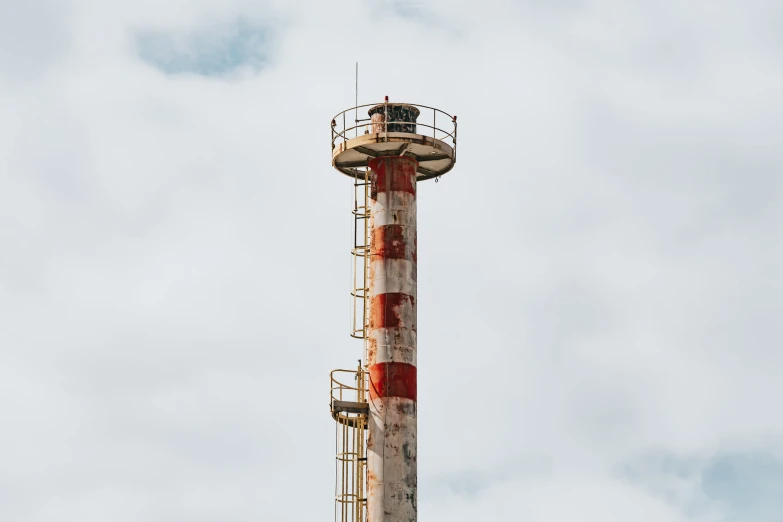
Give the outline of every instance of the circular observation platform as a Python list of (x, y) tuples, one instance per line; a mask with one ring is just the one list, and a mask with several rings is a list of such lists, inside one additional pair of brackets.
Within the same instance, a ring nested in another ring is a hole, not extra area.
[(457, 126), (456, 117), (435, 108), (417, 104), (391, 103), (387, 100), (382, 103), (357, 106), (338, 113), (331, 122), (332, 138), (332, 165), (341, 172), (353, 178), (364, 177), (368, 162), (373, 158), (385, 156), (407, 156), (418, 161), (417, 181), (440, 177), (452, 169), (456, 161)]

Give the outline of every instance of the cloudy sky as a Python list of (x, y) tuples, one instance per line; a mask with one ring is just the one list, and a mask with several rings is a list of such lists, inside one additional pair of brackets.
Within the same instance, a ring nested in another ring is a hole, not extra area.
[(779, 522), (783, 519), (783, 322), (780, 317), (783, 288), (783, 5), (774, 0), (581, 0), (529, 1), (366, 0), (362, 1), (152, 0), (0, 0), (0, 520), (12, 522), (222, 522), (332, 520), (335, 430), (328, 413), (328, 371), (354, 365), (362, 347), (348, 336), (352, 184), (330, 167), (329, 120), (354, 102), (354, 61), (360, 61), (360, 103), (384, 98), (435, 105), (460, 117), (459, 163), (442, 181), (419, 186), (419, 512), (422, 522), (524, 521)]

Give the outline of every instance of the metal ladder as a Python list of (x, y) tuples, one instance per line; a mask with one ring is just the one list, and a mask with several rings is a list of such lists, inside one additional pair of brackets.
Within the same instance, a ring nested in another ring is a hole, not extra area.
[(369, 204), (370, 188), (370, 169), (365, 169), (363, 173), (357, 173), (354, 178), (354, 204), (352, 212), (354, 216), (354, 246), (352, 250), (353, 269), (352, 274), (352, 309), (351, 336), (355, 338), (365, 340), (365, 349), (363, 363), (367, 363), (366, 343), (369, 314), (369, 301), (368, 297), (369, 285), (370, 243), (370, 226), (369, 222), (370, 212)]
[(366, 522), (367, 455), (366, 450), (367, 425), (369, 413), (367, 379), (368, 343), (369, 301), (370, 227), (369, 221), (370, 211), (370, 169), (357, 170), (354, 179), (354, 199), (352, 213), (354, 217), (354, 241), (352, 250), (351, 337), (363, 340), (363, 359), (359, 361), (356, 370), (334, 370), (331, 375), (331, 392), (330, 405), (332, 416), (336, 422), (336, 447), (335, 522)]
[(366, 439), (369, 410), (367, 399), (367, 372), (363, 370), (360, 361), (356, 370), (334, 370), (331, 374), (331, 414), (336, 423), (336, 448), (335, 497), (335, 522), (366, 522), (366, 505), (367, 467)]

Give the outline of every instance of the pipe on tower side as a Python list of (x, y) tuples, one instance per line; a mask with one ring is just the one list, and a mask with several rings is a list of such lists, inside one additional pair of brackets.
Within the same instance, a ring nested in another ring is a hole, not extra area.
[(416, 360), (416, 179), (417, 161), (409, 157), (388, 156), (370, 159), (370, 281), (369, 288), (370, 308), (368, 334), (368, 358), (370, 409), (367, 446), (368, 468), (368, 487), (367, 506), (368, 522), (417, 522)]

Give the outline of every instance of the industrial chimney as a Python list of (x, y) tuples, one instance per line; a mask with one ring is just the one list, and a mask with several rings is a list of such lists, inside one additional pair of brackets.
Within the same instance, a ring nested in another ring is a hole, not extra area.
[(354, 189), (353, 302), (351, 336), (364, 342), (362, 358), (356, 370), (334, 370), (331, 374), (331, 413), (337, 424), (337, 475), (335, 513), (335, 522), (417, 522), (417, 182), (439, 177), (452, 169), (456, 160), (457, 118), (435, 108), (415, 104), (390, 103), (387, 96), (384, 102), (353, 107), (338, 114), (331, 122), (332, 142), (332, 166), (353, 180)]

